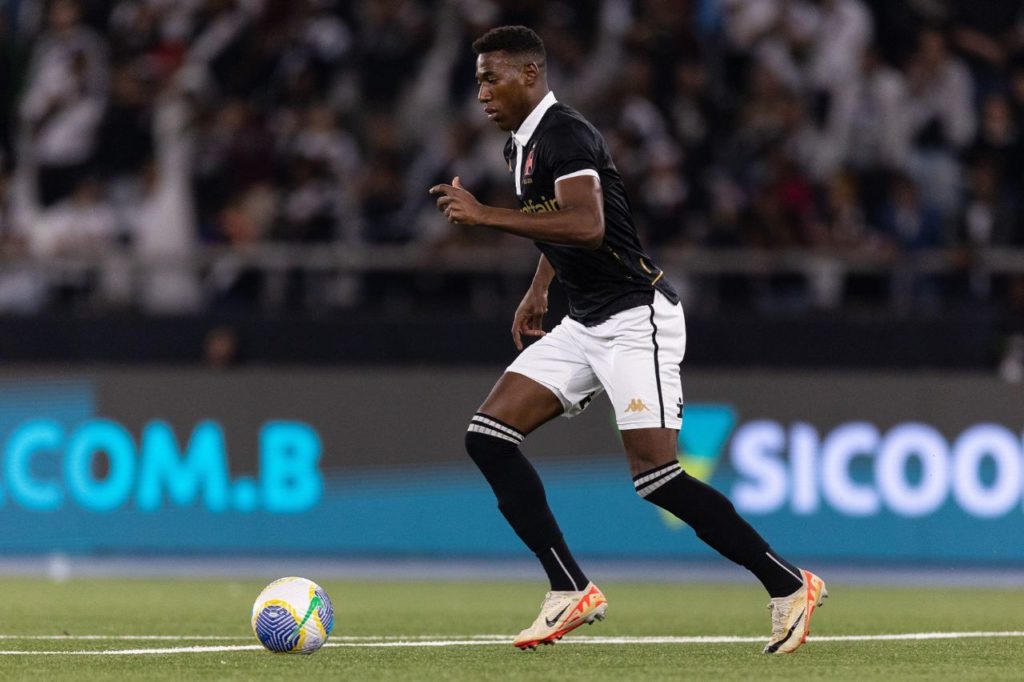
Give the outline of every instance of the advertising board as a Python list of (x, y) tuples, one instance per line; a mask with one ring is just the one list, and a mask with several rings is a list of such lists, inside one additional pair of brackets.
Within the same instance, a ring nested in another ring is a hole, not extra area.
[[(480, 370), (421, 369), (247, 370), (227, 373), (124, 368), (6, 372), (0, 379), (0, 511), (0, 549), (7, 553), (257, 554), (270, 551), (339, 556), (504, 556), (524, 551), (497, 511), (489, 489), (461, 449), (466, 423), (497, 373)], [(781, 551), (800, 557), (857, 561), (1024, 562), (1024, 393), (1020, 388), (975, 375), (839, 375), (743, 372), (703, 372), (685, 376), (686, 406), (678, 452), (686, 470), (727, 494), (742, 514)], [(574, 420), (558, 419), (529, 437), (523, 447), (545, 479), (550, 501), (572, 546), (582, 555), (681, 558), (711, 556), (688, 528), (634, 495), (609, 403), (602, 398)]]

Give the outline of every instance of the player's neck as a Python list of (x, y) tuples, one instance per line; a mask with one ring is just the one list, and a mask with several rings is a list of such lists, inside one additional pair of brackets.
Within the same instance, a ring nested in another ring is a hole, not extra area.
[(524, 105), (525, 110), (514, 127), (513, 131), (519, 130), (528, 117), (533, 113), (550, 91), (546, 86), (545, 87), (530, 91), (527, 95)]

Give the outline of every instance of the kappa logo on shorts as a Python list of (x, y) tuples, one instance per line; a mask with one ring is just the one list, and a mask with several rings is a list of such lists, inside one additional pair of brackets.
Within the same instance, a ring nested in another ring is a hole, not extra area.
[(651, 411), (642, 399), (634, 398), (629, 403), (624, 412), (628, 413), (648, 411), (649, 412)]

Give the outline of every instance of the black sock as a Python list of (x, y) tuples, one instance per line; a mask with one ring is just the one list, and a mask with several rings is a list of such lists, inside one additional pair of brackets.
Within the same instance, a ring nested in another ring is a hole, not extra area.
[(692, 527), (700, 539), (727, 558), (747, 568), (760, 580), (772, 597), (786, 596), (796, 591), (803, 583), (800, 571), (774, 553), (762, 537), (740, 516), (731, 502), (714, 488), (686, 474), (676, 461), (644, 473), (634, 478), (634, 485), (640, 496), (673, 514)]
[(486, 415), (478, 413), (473, 417), (465, 438), (467, 452), (481, 471), (496, 495), (499, 509), (518, 536), (537, 556), (548, 576), (553, 591), (583, 590), (588, 580), (572, 556), (548, 505), (542, 482), (534, 469), (518, 447), (525, 437), (515, 429)]
[(548, 576), (552, 590), (565, 591), (582, 591), (589, 582), (571, 554), (560, 534), (558, 540), (548, 548), (537, 553), (537, 557)]

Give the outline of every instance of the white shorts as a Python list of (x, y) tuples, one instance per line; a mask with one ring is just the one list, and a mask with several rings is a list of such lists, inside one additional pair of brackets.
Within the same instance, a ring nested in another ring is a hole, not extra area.
[(653, 303), (619, 312), (599, 325), (588, 327), (567, 317), (550, 332), (528, 347), (505, 370), (523, 375), (550, 389), (561, 400), (566, 418), (579, 414), (603, 389), (607, 392), (615, 411), (619, 429), (656, 428), (680, 429), (682, 420), (682, 394), (680, 370), (686, 343), (685, 320), (681, 304), (673, 304), (658, 291)]

